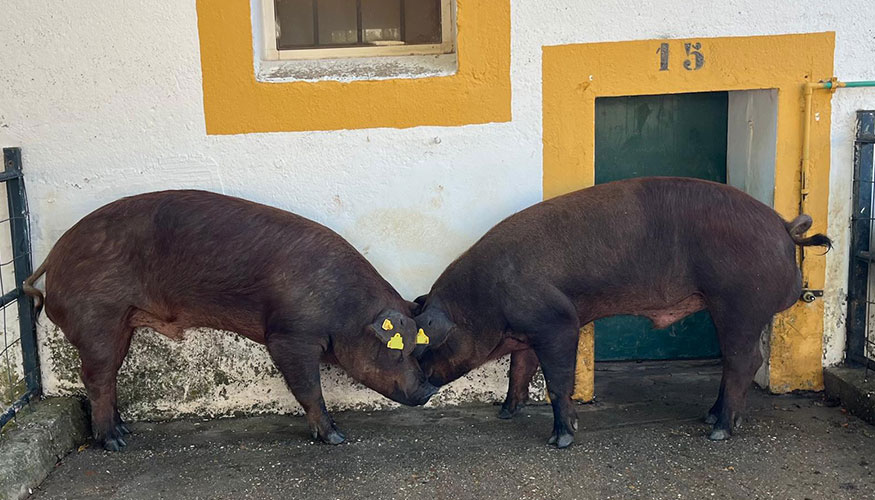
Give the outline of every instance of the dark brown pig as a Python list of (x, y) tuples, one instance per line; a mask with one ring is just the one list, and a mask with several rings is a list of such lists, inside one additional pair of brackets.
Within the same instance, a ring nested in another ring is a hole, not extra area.
[(530, 381), (540, 361), (554, 413), (554, 428), (549, 443), (562, 447), (570, 445), (578, 422), (571, 401), (579, 327), (600, 318), (626, 313), (650, 318), (656, 328), (663, 328), (696, 311), (708, 309), (717, 329), (723, 358), (723, 378), (717, 401), (708, 413), (707, 421), (714, 424), (710, 437), (716, 440), (728, 438), (744, 403), (745, 394), (762, 359), (757, 343), (775, 313), (791, 307), (801, 295), (801, 276), (796, 261), (796, 246), (830, 246), (827, 236), (802, 237), (813, 221), (805, 214), (787, 223), (772, 209), (733, 187), (710, 182), (683, 178), (643, 178), (602, 184), (539, 203), (500, 222), (446, 269), (427, 295), (416, 300), (423, 305), (416, 321), (430, 339), (430, 345), (417, 347), (417, 355), (432, 384), (442, 386), (487, 361), (511, 352), (510, 384), (501, 414), (508, 419), (526, 398)]
[[(271, 357), (306, 414), (313, 436), (335, 445), (345, 439), (326, 410), (320, 384), (319, 361), (337, 363), (354, 378), (394, 401), (410, 405), (423, 405), (434, 392), (412, 354), (416, 339), (416, 326), (410, 315), (410, 306), (349, 243), (328, 228), (288, 212), (244, 200), (202, 191), (163, 191), (125, 198), (107, 205), (86, 216), (63, 235), (24, 287), (78, 350), (82, 365), (81, 375), (91, 402), (95, 439), (112, 451), (126, 445), (123, 435), (129, 432), (121, 419), (116, 405), (116, 378), (136, 327), (150, 327), (172, 339), (181, 339), (184, 328), (205, 327), (233, 331), (266, 345)], [(45, 272), (46, 296), (31, 286)]]

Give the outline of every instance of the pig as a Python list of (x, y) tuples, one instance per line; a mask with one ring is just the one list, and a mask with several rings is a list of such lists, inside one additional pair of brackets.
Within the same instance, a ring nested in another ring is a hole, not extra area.
[(638, 315), (650, 318), (655, 328), (664, 328), (693, 313), (707, 308), (715, 324), (722, 353), (723, 375), (716, 403), (707, 413), (706, 421), (713, 425), (710, 440), (728, 439), (743, 408), (746, 392), (762, 360), (758, 344), (761, 333), (775, 314), (792, 306), (801, 297), (801, 274), (796, 263), (796, 246), (832, 246), (826, 235), (803, 236), (813, 222), (807, 214), (786, 223), (774, 210), (731, 186), (696, 179), (660, 177), (624, 180), (599, 185), (541, 202), (511, 216), (496, 225), (441, 273), (428, 294), (415, 300), (422, 306), (414, 320), (431, 342), (414, 350), (432, 385), (442, 386), (489, 360), (510, 353), (509, 388), (499, 416), (509, 419), (527, 399), (529, 383), (540, 363), (554, 415), (553, 431), (548, 443), (563, 448), (572, 444), (578, 421), (571, 402), (579, 327), (600, 318), (616, 315)]
[[(428, 382), (413, 355), (417, 333), (411, 307), (356, 249), (330, 229), (298, 215), (234, 197), (197, 190), (172, 190), (142, 194), (121, 199), (90, 213), (62, 235), (39, 268), (24, 282), (23, 291), (34, 298), (36, 313), (44, 306), (47, 316), (79, 351), (82, 378), (90, 401), (94, 438), (108, 450), (124, 448), (129, 431), (119, 414), (116, 399), (117, 373), (127, 353), (135, 327), (149, 327), (171, 339), (180, 340), (186, 328), (203, 327), (232, 331), (264, 345), (304, 411), (313, 437), (334, 445), (346, 440), (326, 409), (320, 384), (319, 362), (337, 363), (352, 377), (390, 399), (406, 405), (423, 405), (438, 389)], [(32, 285), (45, 272), (45, 295)]]

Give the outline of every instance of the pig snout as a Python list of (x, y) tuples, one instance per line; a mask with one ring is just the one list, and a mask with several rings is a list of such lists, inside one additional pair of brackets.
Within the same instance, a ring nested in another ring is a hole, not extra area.
[(396, 402), (409, 406), (421, 406), (428, 402), (433, 395), (438, 392), (439, 388), (426, 381), (421, 382), (414, 391), (403, 391), (397, 387), (389, 397)]
[(420, 361), (420, 365), (428, 384), (439, 388), (450, 382), (444, 373), (448, 368), (448, 358), (441, 358), (436, 355), (434, 351), (426, 351)]

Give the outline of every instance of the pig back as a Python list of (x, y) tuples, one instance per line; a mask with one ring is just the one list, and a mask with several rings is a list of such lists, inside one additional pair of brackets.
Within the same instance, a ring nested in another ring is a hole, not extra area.
[(63, 297), (111, 296), (113, 300), (148, 310), (165, 311), (172, 316), (174, 311), (213, 308), (212, 313), (231, 310), (261, 313), (267, 308), (282, 308), (294, 303), (297, 309), (315, 304), (322, 310), (338, 307), (354, 312), (367, 297), (373, 298), (395, 293), (393, 289), (349, 243), (328, 228), (292, 213), (240, 199), (202, 191), (164, 191), (125, 198), (109, 204), (86, 216), (62, 236), (49, 255), (46, 282), (47, 292), (53, 295), (56, 310)]
[(549, 283), (571, 296), (579, 296), (595, 289), (599, 292), (632, 293), (643, 286), (659, 289), (668, 295), (699, 291), (708, 286), (730, 287), (768, 273), (781, 282), (796, 279), (795, 248), (779, 215), (770, 208), (735, 188), (707, 181), (683, 178), (639, 178), (603, 184), (544, 201), (507, 218), (492, 229), (452, 266), (459, 270), (448, 269), (447, 279), (454, 280), (453, 274), (477, 275), (472, 281), (484, 283), (521, 279)]

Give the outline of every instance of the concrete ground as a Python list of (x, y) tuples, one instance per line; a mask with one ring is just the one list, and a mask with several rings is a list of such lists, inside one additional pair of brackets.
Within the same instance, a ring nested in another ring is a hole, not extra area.
[(750, 392), (748, 418), (729, 442), (709, 442), (701, 416), (714, 400), (719, 384), (719, 366), (712, 361), (679, 364), (635, 363), (600, 365), (596, 374), (597, 403), (579, 406), (580, 427), (573, 447), (561, 451), (546, 445), (553, 416), (546, 405), (529, 406), (511, 422), (496, 419), (497, 407), (485, 404), (448, 408), (339, 413), (334, 416), (350, 440), (336, 447), (310, 442), (303, 417), (276, 416), (162, 423), (135, 423), (128, 447), (119, 454), (90, 448), (67, 456), (32, 497), (37, 499), (276, 498), (432, 498), (437, 499), (500, 498), (785, 499), (875, 499), (875, 428), (825, 401), (820, 394), (771, 395), (755, 389)]
[(5, 426), (0, 433), (0, 500), (16, 500), (27, 497), (55, 468), (59, 460), (67, 456), (68, 452), (86, 441), (90, 433), (88, 422), (80, 398), (50, 398), (40, 401), (31, 403), (20, 410), (15, 418)]

